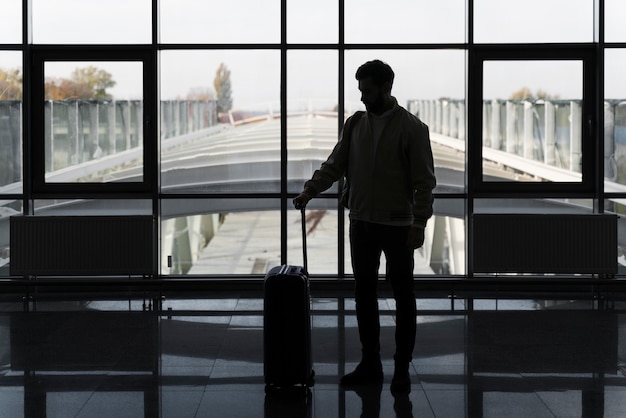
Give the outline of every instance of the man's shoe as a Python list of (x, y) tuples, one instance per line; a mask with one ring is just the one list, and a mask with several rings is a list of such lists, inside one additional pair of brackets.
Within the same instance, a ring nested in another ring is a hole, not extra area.
[(366, 363), (361, 361), (354, 371), (343, 376), (340, 380), (340, 385), (346, 387), (363, 385), (376, 384), (382, 382), (384, 376), (381, 363), (379, 362)]
[(392, 380), (390, 388), (392, 394), (406, 394), (410, 393), (411, 389), (411, 382), (409, 373), (408, 368), (400, 368), (396, 367)]

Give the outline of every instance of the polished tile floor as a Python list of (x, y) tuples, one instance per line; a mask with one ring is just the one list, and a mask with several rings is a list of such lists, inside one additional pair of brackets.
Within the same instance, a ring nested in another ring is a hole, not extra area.
[(381, 299), (382, 347), (386, 377), (382, 385), (345, 391), (338, 386), (338, 377), (353, 368), (360, 356), (352, 300), (340, 298), (313, 298), (312, 332), (315, 384), (307, 391), (266, 396), (263, 375), (262, 299), (242, 297), (212, 299), (166, 299), (157, 310), (150, 300), (122, 300), (40, 301), (36, 304), (0, 303), (0, 418), (33, 417), (273, 417), (327, 417), (626, 417), (626, 306), (616, 303), (608, 309), (599, 309), (590, 302), (513, 300), (458, 300), (420, 299), (416, 348), (411, 370), (413, 384), (411, 394), (394, 398), (388, 389), (393, 366), (393, 300)]

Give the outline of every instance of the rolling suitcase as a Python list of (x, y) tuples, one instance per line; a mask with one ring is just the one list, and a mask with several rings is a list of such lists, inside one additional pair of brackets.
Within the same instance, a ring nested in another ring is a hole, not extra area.
[(264, 375), (267, 393), (275, 389), (288, 389), (298, 387), (306, 388), (313, 385), (313, 375), (311, 352), (311, 335), (310, 298), (309, 281), (307, 269), (306, 230), (305, 212), (303, 208), (301, 212), (302, 223), (304, 266), (283, 265), (272, 268), (265, 276), (264, 285)]

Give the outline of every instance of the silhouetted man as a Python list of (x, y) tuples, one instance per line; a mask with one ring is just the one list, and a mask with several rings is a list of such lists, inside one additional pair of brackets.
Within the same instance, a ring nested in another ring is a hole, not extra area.
[(409, 393), (411, 386), (409, 368), (415, 343), (416, 321), (416, 306), (413, 285), (414, 250), (422, 246), (424, 241), (424, 231), (427, 221), (432, 215), (432, 191), (436, 184), (428, 127), (416, 117), (400, 106), (391, 94), (395, 74), (388, 64), (377, 60), (367, 62), (358, 68), (356, 77), (366, 111), (362, 117), (354, 115), (347, 119), (339, 141), (328, 158), (305, 184), (304, 190), (292, 201), (297, 208), (306, 206), (309, 200), (331, 187), (334, 182), (345, 176), (349, 185), (347, 205), (350, 210), (350, 239), (353, 271), (355, 278), (355, 293), (357, 320), (363, 357), (355, 370), (341, 378), (341, 384), (346, 387), (381, 382), (383, 378), (379, 339), (380, 329), (377, 288), (381, 252), (385, 252), (387, 278), (391, 284), (396, 304), (395, 365), (391, 388), (392, 393)]

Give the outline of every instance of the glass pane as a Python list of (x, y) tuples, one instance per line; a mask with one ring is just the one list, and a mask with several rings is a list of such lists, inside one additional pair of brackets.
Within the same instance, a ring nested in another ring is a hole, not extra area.
[(347, 51), (345, 57), (346, 113), (351, 114), (358, 110), (364, 110), (364, 106), (360, 103), (360, 94), (355, 76), (356, 69), (365, 62), (374, 59), (380, 59), (386, 62), (394, 69), (395, 77), (392, 92), (399, 104), (417, 116), (428, 125), (435, 163), (435, 173), (438, 181), (435, 193), (464, 192), (465, 150), (465, 55), (463, 51), (413, 50), (409, 51), (371, 50), (369, 51)]
[(0, 194), (13, 194), (22, 192), (22, 82), (23, 74), (22, 69), (21, 52), (0, 52)]
[(126, 44), (151, 43), (152, 0), (110, 0), (105, 2), (77, 0), (32, 0), (32, 24), (33, 42), (43, 44)]
[(474, 213), (513, 213), (536, 214), (588, 214), (593, 213), (593, 201), (589, 199), (504, 199), (474, 199)]
[(223, 1), (170, 0), (160, 0), (160, 41), (164, 43), (276, 43), (280, 42), (281, 17), (280, 0), (263, 1), (253, 0), (240, 0), (235, 2)]
[(196, 274), (200, 275), (239, 274), (265, 274), (271, 267), (281, 264), (280, 233), (280, 201), (269, 199), (173, 199), (162, 201), (161, 226), (161, 274)]
[(278, 51), (162, 51), (161, 56), (161, 96), (162, 100), (161, 119), (161, 184), (163, 191), (168, 193), (183, 192), (189, 193), (220, 192), (278, 192), (280, 188), (280, 56)]
[(604, 165), (605, 187), (606, 192), (614, 192), (621, 193), (626, 192), (626, 87), (623, 81), (623, 75), (626, 70), (626, 50), (620, 49), (610, 49), (605, 51), (605, 81), (604, 124)]
[(483, 181), (556, 182), (581, 182), (582, 142), (582, 85), (583, 67), (581, 61), (485, 61), (483, 81)]
[(0, 276), (9, 276), (10, 248), (10, 217), (20, 215), (22, 214), (22, 205), (20, 200), (8, 200), (2, 199), (0, 202)]
[(287, 9), (287, 41), (290, 43), (336, 43), (338, 39), (338, 0), (318, 0), (314, 2), (303, 0), (289, 1)]
[(623, 22), (623, 18), (626, 14), (626, 3), (622, 0), (605, 0), (605, 42), (626, 42), (626, 28)]
[[(313, 274), (337, 274), (338, 270), (338, 211), (334, 209), (318, 209), (320, 201), (329, 199), (315, 199), (315, 204), (310, 204), (306, 213), (307, 248), (308, 270)], [(288, 237), (288, 264), (297, 265), (303, 265), (303, 243), (300, 211), (291, 208), (287, 213)], [(346, 233), (346, 246), (349, 246), (347, 239)], [(333, 198), (334, 205), (336, 207), (336, 202)], [(346, 272), (351, 273), (351, 269)]]
[(568, 42), (593, 42), (594, 9), (593, 0), (528, 0), (521, 2), (516, 2), (497, 0), (474, 0), (474, 41), (478, 43), (523, 43)]
[[(434, 213), (427, 223), (424, 246), (416, 250), (414, 254), (415, 266), (414, 275), (462, 275), (466, 273), (465, 252), (465, 214), (464, 201), (460, 199), (443, 199), (435, 199)], [(346, 244), (345, 251), (345, 274), (352, 274), (349, 234), (349, 227), (350, 221), (346, 212), (345, 219), (346, 230), (345, 235)], [(379, 271), (380, 278), (386, 273), (386, 258), (382, 253)]]
[(3, 0), (2, 5), (2, 24), (0, 24), (0, 44), (4, 43), (8, 44), (13, 43), (22, 43), (22, 0)]
[(39, 199), (34, 201), (34, 214), (42, 216), (116, 216), (149, 215), (152, 213), (152, 204), (151, 200), (129, 199)]
[(288, 51), (288, 88), (288, 118), (287, 122), (289, 190), (293, 192), (301, 192), (304, 181), (310, 179), (313, 173), (328, 156), (338, 140), (338, 122), (337, 118), (338, 88), (337, 74), (338, 62), (337, 53), (333, 51)]
[(460, 43), (465, 42), (465, 0), (414, 1), (400, 0), (388, 0), (382, 5), (379, 1), (345, 0), (345, 42), (350, 43)]
[(626, 222), (624, 216), (626, 213), (626, 199), (616, 198), (605, 201), (605, 211), (608, 213), (616, 213), (619, 217), (617, 222), (618, 226), (618, 248), (617, 252), (618, 258), (617, 262), (618, 264), (618, 269), (617, 274), (622, 275), (626, 274)]
[(143, 176), (143, 64), (139, 62), (45, 62), (45, 144), (46, 182), (78, 183), (100, 183), (117, 181), (142, 182)]

